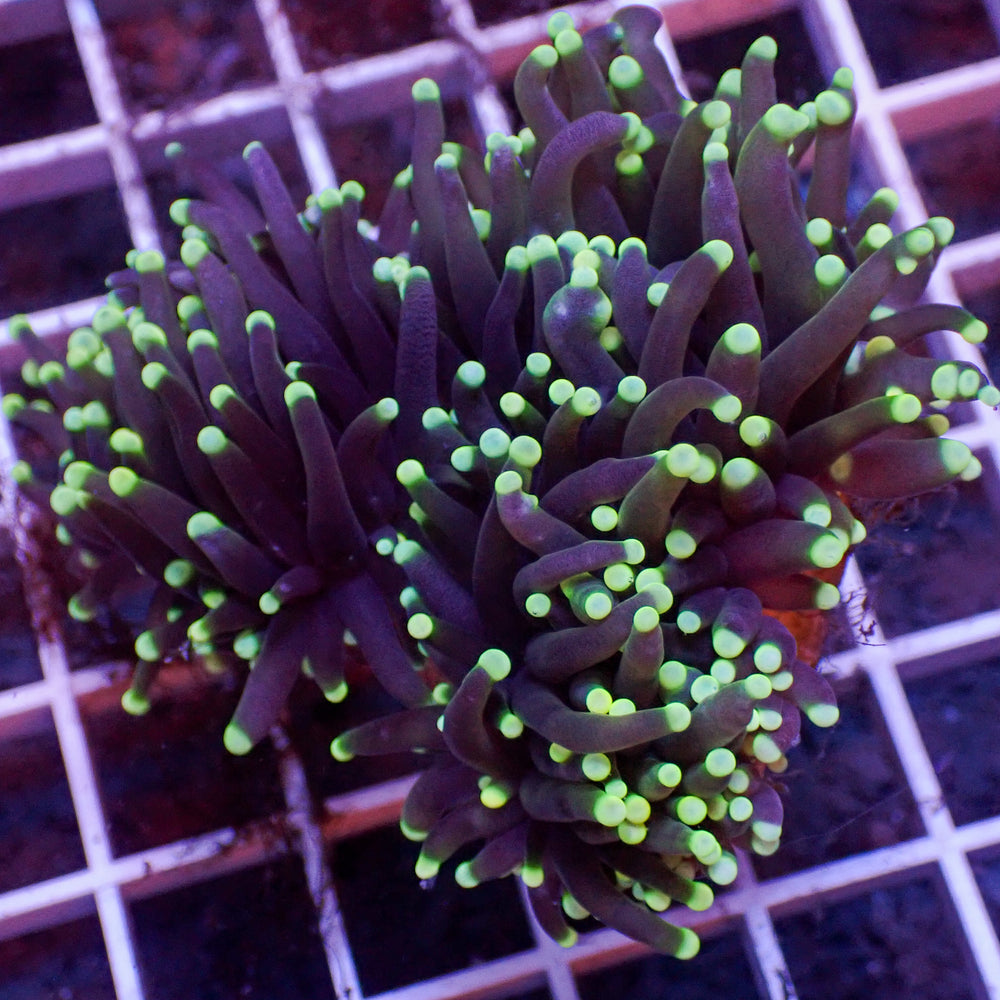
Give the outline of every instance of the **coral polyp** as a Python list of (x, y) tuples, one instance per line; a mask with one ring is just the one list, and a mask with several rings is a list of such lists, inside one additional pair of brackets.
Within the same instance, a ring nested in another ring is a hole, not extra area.
[[(259, 207), (215, 180), (212, 200), (178, 200), (170, 212), (184, 234), (179, 263), (133, 251), (91, 326), (72, 333), (65, 359), (47, 355), (22, 321), (12, 325), (37, 355), (24, 372), (40, 399), (6, 396), (5, 413), (61, 453), (61, 481), (50, 490), (60, 536), (89, 577), (69, 608), (78, 619), (141, 601), (140, 665), (125, 705), (142, 712), (158, 666), (173, 656), (233, 651), (251, 667), (225, 743), (244, 754), (269, 731), (298, 675), (308, 673), (333, 702), (345, 697), (344, 643), (354, 642), (400, 710), (334, 737), (335, 758), (419, 749), (427, 763), (403, 807), (402, 832), (421, 845), (415, 871), (428, 880), (459, 853), (455, 877), (463, 887), (517, 873), (543, 928), (562, 944), (576, 940), (570, 919), (587, 913), (660, 951), (690, 958), (698, 937), (659, 916), (673, 902), (701, 911), (737, 874), (737, 850), (772, 854), (782, 833), (782, 801), (774, 786), (803, 723), (829, 727), (838, 715), (830, 684), (798, 653), (788, 614), (818, 615), (836, 606), (841, 563), (865, 534), (859, 502), (912, 496), (979, 473), (968, 447), (943, 437), (948, 402), (1000, 398), (974, 365), (930, 358), (914, 348), (926, 333), (949, 328), (978, 343), (986, 326), (959, 307), (918, 304), (952, 228), (943, 218), (894, 234), (895, 195), (883, 188), (854, 216), (848, 210), (850, 132), (857, 104), (847, 68), (802, 109), (776, 102), (773, 40), (760, 38), (707, 102), (687, 100), (653, 42), (660, 16), (637, 6), (582, 36), (562, 13), (517, 73), (514, 88), (524, 129), (487, 137), (485, 155), (446, 141), (441, 93), (430, 79), (415, 83), (412, 166), (398, 176), (380, 218), (366, 221), (357, 183), (317, 193), (298, 214), (263, 146), (244, 153)], [(27, 492), (46, 495), (44, 475), (20, 465)], [(797, 165), (812, 147), (809, 181), (802, 185)]]

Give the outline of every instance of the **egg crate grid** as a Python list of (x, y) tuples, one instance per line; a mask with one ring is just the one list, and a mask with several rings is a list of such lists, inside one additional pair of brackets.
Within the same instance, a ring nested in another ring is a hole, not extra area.
[[(251, 761), (234, 761), (218, 740), (233, 697), (223, 684), (206, 689), (193, 676), (174, 676), (151, 718), (132, 723), (119, 713), (127, 666), (106, 660), (65, 631), (30, 512), (5, 489), (1, 554), (5, 615), (0, 630), (0, 963), (19, 990), (33, 974), (49, 991), (126, 1000), (231, 990), (251, 983), (249, 996), (584, 998), (670, 982), (700, 997), (720, 968), (734, 969), (747, 997), (845, 996), (850, 963), (867, 961), (870, 990), (879, 980), (877, 963), (888, 954), (905, 966), (927, 941), (887, 934), (883, 952), (852, 954), (833, 985), (821, 964), (802, 958), (829, 916), (919, 927), (923, 919), (952, 954), (957, 983), (949, 995), (1000, 998), (1000, 798), (981, 786), (1000, 771), (989, 730), (1000, 661), (1000, 423), (988, 410), (962, 414), (953, 434), (976, 450), (985, 472), (930, 512), (950, 544), (891, 523), (845, 573), (845, 608), (825, 667), (839, 678), (846, 720), (828, 741), (804, 746), (797, 786), (827, 790), (833, 830), (812, 830), (809, 815), (791, 816), (778, 858), (743, 865), (741, 879), (706, 913), (677, 918), (705, 937), (702, 956), (686, 966), (644, 956), (642, 948), (605, 929), (566, 952), (546, 940), (509, 883), (488, 896), (441, 886), (424, 893), (407, 870), (412, 861), (391, 827), (411, 779), (409, 760), (377, 762), (352, 787), (317, 758), (323, 724), (309, 704)], [(133, 15), (111, 0), (8, 0), (0, 5), (0, 76), (29, 86), (43, 50), (59, 56), (57, 111), (44, 131), (22, 134), (0, 125), (0, 312), (28, 311), (38, 333), (62, 337), (93, 314), (103, 275), (129, 246), (174, 250), (165, 216), (171, 194), (162, 149), (169, 140), (196, 141), (209, 151), (236, 155), (249, 138), (262, 138), (290, 168), (302, 194), (354, 176), (358, 149), (388, 159), (403, 155), (411, 82), (426, 74), (440, 81), (453, 128), (480, 136), (509, 125), (504, 97), (519, 59), (544, 39), (547, 14), (538, 2), (502, 6), (485, 0), (359, 7), (359, 17), (409, 11), (401, 27), (390, 17), (352, 59), (329, 52), (329, 44), (303, 44), (314, 26), (292, 0), (253, 0), (235, 20), (201, 29), (202, 49), (185, 49), (163, 12), (174, 5), (145, 4), (147, 25), (161, 19), (149, 45)], [(668, 26), (663, 43), (673, 67), (711, 78), (757, 34), (774, 33), (793, 74), (819, 73), (819, 85), (838, 65), (853, 69), (861, 110), (856, 135), (865, 186), (890, 185), (902, 196), (897, 222), (911, 227), (933, 213), (952, 214), (957, 241), (945, 251), (930, 296), (963, 300), (987, 320), (1000, 320), (1000, 219), (987, 207), (1000, 193), (996, 148), (1000, 146), (999, 0), (970, 0), (952, 6), (950, 17), (846, 0), (771, 0), (748, 6), (730, 0), (678, 0), (659, 4)], [(74, 256), (74, 244), (64, 254), (55, 241), (109, 213), (100, 240), (105, 257), (45, 271), (47, 290), (13, 290), (2, 272), (24, 256), (26, 230), (52, 259)], [(157, 46), (203, 54), (187, 75), (190, 97), (176, 99)], [(880, 772), (871, 801), (836, 787), (873, 765)], [(617, 4), (569, 6), (581, 28), (604, 21)], [(978, 360), (977, 349), (943, 334), (941, 354)], [(15, 461), (10, 428), (0, 424), (0, 470)], [(5, 339), (2, 369), (16, 373), (19, 349)], [(410, 953), (387, 951), (410, 924)], [(1000, 377), (1000, 350), (986, 346), (986, 365)], [(401, 165), (363, 179), (373, 192)], [(152, 63), (145, 75), (134, 73), (136, 52)], [(373, 871), (397, 855), (400, 871)]]

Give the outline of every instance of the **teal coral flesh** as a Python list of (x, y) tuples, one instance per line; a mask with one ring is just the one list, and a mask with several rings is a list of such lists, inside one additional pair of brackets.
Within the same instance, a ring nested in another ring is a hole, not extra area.
[[(582, 37), (563, 14), (552, 18), (552, 42), (531, 52), (514, 81), (523, 131), (488, 137), (486, 157), (446, 141), (440, 91), (430, 80), (416, 83), (413, 164), (398, 177), (380, 219), (365, 222), (357, 183), (321, 192), (298, 214), (263, 146), (251, 144), (244, 154), (259, 206), (199, 168), (215, 199), (176, 201), (171, 216), (185, 229), (180, 263), (133, 251), (91, 326), (72, 333), (65, 358), (52, 357), (21, 320), (11, 326), (33, 354), (23, 373), (37, 399), (5, 396), (4, 413), (63, 457), (58, 484), (19, 463), (18, 482), (29, 496), (47, 496), (86, 581), (69, 608), (81, 620), (146, 597), (135, 645), (140, 664), (125, 707), (142, 713), (158, 666), (176, 655), (234, 653), (251, 667), (225, 745), (244, 754), (268, 732), (298, 676), (308, 673), (332, 702), (346, 697), (344, 641), (354, 641), (401, 710), (336, 736), (336, 759), (417, 748), (428, 762), (404, 804), (401, 828), (421, 845), (416, 873), (428, 879), (469, 843), (481, 846), (455, 870), (461, 886), (518, 873), (543, 928), (563, 945), (576, 939), (569, 920), (587, 913), (658, 950), (690, 958), (698, 937), (658, 915), (674, 901), (700, 911), (736, 876), (736, 849), (772, 854), (781, 835), (782, 802), (774, 787), (804, 716), (815, 726), (837, 722), (835, 697), (775, 613), (826, 611), (837, 602), (836, 569), (865, 532), (854, 501), (903, 498), (978, 473), (967, 447), (944, 438), (943, 404), (1000, 397), (973, 365), (932, 360), (909, 349), (924, 333), (949, 328), (978, 343), (986, 328), (958, 307), (916, 304), (952, 228), (940, 218), (897, 235), (888, 227), (896, 200), (883, 189), (852, 219), (847, 208), (849, 137), (856, 103), (847, 69), (802, 110), (774, 102), (774, 42), (762, 38), (702, 105), (684, 98), (653, 42), (659, 15), (636, 6)], [(814, 145), (812, 178), (800, 197), (795, 164)]]

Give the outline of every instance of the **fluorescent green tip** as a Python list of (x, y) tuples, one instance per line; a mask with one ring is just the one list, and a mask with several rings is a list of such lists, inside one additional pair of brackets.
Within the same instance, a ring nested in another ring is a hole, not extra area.
[(603, 792), (594, 804), (593, 811), (594, 820), (603, 826), (613, 828), (625, 821), (627, 813), (624, 801), (620, 798)]
[(544, 44), (535, 47), (529, 54), (527, 58), (541, 68), (550, 69), (554, 68), (558, 61), (558, 52), (553, 46)]
[(810, 124), (808, 116), (784, 104), (777, 104), (767, 110), (761, 120), (763, 126), (770, 136), (778, 142), (789, 143), (805, 130)]
[(220, 529), (223, 526), (221, 521), (213, 514), (207, 511), (201, 511), (194, 514), (189, 520), (186, 527), (187, 534), (193, 540), (202, 537)]
[(337, 761), (344, 762), (350, 761), (355, 755), (347, 749), (342, 736), (336, 738), (331, 742), (330, 749), (331, 754)]
[(200, 451), (207, 455), (218, 455), (225, 451), (228, 441), (222, 430), (217, 427), (209, 425), (201, 429), (197, 436), (197, 445)]
[(847, 267), (843, 260), (835, 254), (826, 254), (818, 258), (814, 266), (814, 273), (818, 282), (825, 288), (832, 289), (838, 288), (847, 276)]
[(276, 326), (274, 319), (269, 313), (263, 310), (255, 310), (248, 315), (245, 324), (245, 328), (248, 333), (257, 325), (267, 326), (273, 331)]
[[(695, 826), (702, 822), (707, 816), (707, 806), (704, 800), (694, 795), (684, 795), (677, 799), (675, 804), (678, 820), (690, 826)], [(714, 837), (706, 831), (698, 831), (715, 841)], [(691, 847), (694, 851), (697, 843), (692, 837)]]
[(939, 453), (942, 464), (951, 475), (959, 475), (969, 463), (973, 456), (968, 446), (961, 442), (949, 439), (942, 439), (939, 443)]
[(731, 121), (731, 106), (723, 100), (712, 100), (705, 105), (701, 113), (701, 120), (704, 126), (711, 130), (722, 128)]
[(746, 458), (738, 457), (726, 462), (721, 471), (720, 478), (723, 484), (727, 487), (734, 490), (746, 488), (763, 472), (754, 462)]
[(124, 710), (129, 714), (137, 717), (147, 714), (150, 710), (151, 704), (148, 698), (143, 694), (129, 687), (123, 694), (121, 698), (121, 704)]
[(134, 648), (137, 655), (140, 659), (146, 662), (156, 662), (161, 658), (162, 652), (153, 635), (148, 629), (137, 637), (134, 644)]
[(815, 101), (818, 120), (821, 124), (832, 127), (843, 125), (851, 119), (853, 112), (851, 101), (843, 94), (832, 90), (825, 90), (818, 95)]
[(751, 675), (744, 679), (743, 684), (745, 692), (752, 698), (756, 700), (762, 700), (772, 694), (773, 688), (768, 676), (759, 673)]
[(165, 267), (165, 261), (162, 254), (154, 250), (138, 253), (133, 262), (134, 269), (140, 274), (149, 273), (162, 272)]
[(503, 650), (494, 647), (486, 650), (479, 657), (477, 665), (483, 668), (496, 683), (509, 675), (512, 666), (510, 658)]
[(139, 476), (132, 470), (121, 465), (111, 470), (108, 476), (109, 485), (113, 493), (117, 496), (124, 498), (132, 494), (139, 485)]
[(764, 35), (758, 38), (748, 47), (747, 55), (757, 59), (773, 62), (777, 58), (778, 52), (778, 48), (777, 43), (773, 37)]
[(440, 101), (440, 90), (436, 82), (429, 78), (421, 78), (414, 83), (411, 89), (411, 93), (414, 100), (420, 102), (436, 102)]
[(626, 55), (620, 55), (611, 62), (608, 71), (608, 78), (613, 87), (622, 90), (631, 89), (640, 85), (646, 77), (640, 65), (633, 57)]
[(397, 466), (396, 474), (398, 481), (405, 487), (412, 487), (426, 478), (426, 474), (422, 464), (417, 459), (406, 459)]
[(580, 51), (583, 47), (583, 40), (579, 32), (572, 27), (567, 27), (560, 31), (553, 40), (553, 44), (558, 54), (562, 57), (569, 57), (574, 55)]
[(707, 254), (715, 263), (720, 273), (724, 272), (732, 263), (734, 256), (733, 250), (729, 243), (720, 239), (716, 239), (708, 242), (703, 245), (700, 252)]
[(455, 880), (462, 888), (473, 888), (477, 886), (479, 882), (472, 872), (470, 862), (463, 862), (457, 866), (455, 873)]
[(415, 873), (418, 879), (422, 881), (435, 878), (440, 869), (440, 862), (421, 854), (418, 858), (415, 867)]
[(301, 401), (307, 399), (311, 399), (315, 401), (316, 395), (311, 385), (303, 381), (293, 381), (286, 386), (284, 393), (284, 399), (287, 406), (291, 408)]
[(244, 756), (253, 748), (253, 742), (243, 728), (235, 722), (230, 722), (225, 729), (223, 742), (227, 751), (235, 756)]
[(819, 537), (809, 548), (809, 558), (813, 565), (819, 568), (832, 568), (840, 562), (844, 555), (845, 548), (841, 541), (830, 532)]

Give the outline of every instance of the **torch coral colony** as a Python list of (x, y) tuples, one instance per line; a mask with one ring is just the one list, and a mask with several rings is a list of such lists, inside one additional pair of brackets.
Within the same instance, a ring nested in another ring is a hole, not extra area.
[[(319, 192), (298, 215), (267, 152), (255, 143), (244, 154), (260, 207), (209, 176), (213, 199), (176, 201), (170, 214), (185, 229), (180, 264), (134, 250), (91, 326), (72, 333), (62, 362), (19, 320), (11, 325), (34, 352), (23, 373), (42, 398), (4, 397), (5, 413), (62, 452), (61, 481), (48, 492), (42, 472), (18, 465), (22, 487), (51, 501), (61, 538), (89, 576), (69, 607), (80, 620), (145, 594), (138, 669), (124, 705), (142, 713), (159, 663), (189, 648), (205, 656), (232, 649), (251, 669), (224, 742), (242, 755), (268, 732), (299, 673), (311, 675), (332, 702), (344, 698), (344, 639), (354, 638), (380, 684), (404, 707), (333, 739), (335, 758), (417, 748), (428, 760), (406, 800), (400, 825), (421, 846), (416, 873), (426, 879), (467, 844), (483, 845), (454, 871), (463, 887), (517, 872), (543, 928), (564, 945), (576, 939), (568, 919), (588, 913), (661, 951), (689, 958), (699, 939), (657, 915), (673, 901), (703, 910), (736, 873), (735, 849), (773, 853), (782, 827), (782, 803), (772, 783), (799, 734), (800, 713), (821, 727), (837, 721), (836, 699), (775, 612), (828, 610), (837, 603), (836, 570), (864, 533), (855, 501), (909, 496), (979, 473), (968, 447), (943, 438), (945, 402), (1000, 399), (976, 368), (911, 351), (917, 337), (944, 328), (979, 342), (986, 327), (958, 306), (915, 304), (953, 228), (939, 217), (897, 236), (888, 227), (897, 199), (883, 188), (851, 219), (846, 195), (855, 98), (848, 69), (800, 110), (775, 102), (774, 41), (760, 38), (703, 104), (684, 98), (653, 41), (660, 16), (636, 6), (582, 37), (563, 13), (516, 73), (515, 94), (525, 129), (488, 136), (486, 158), (445, 140), (441, 98), (432, 80), (416, 82), (412, 166), (398, 176), (377, 225), (364, 220), (358, 183)], [(811, 146), (811, 178), (802, 193), (796, 167)]]

